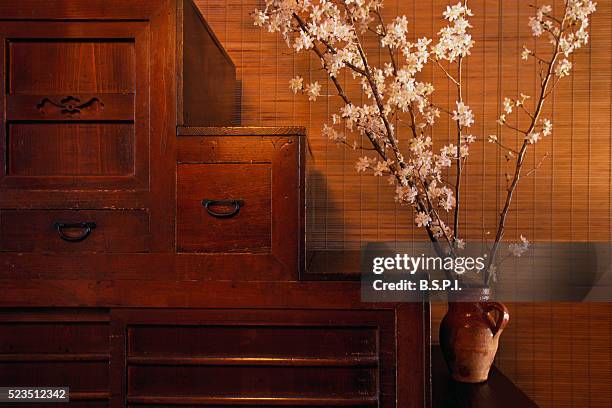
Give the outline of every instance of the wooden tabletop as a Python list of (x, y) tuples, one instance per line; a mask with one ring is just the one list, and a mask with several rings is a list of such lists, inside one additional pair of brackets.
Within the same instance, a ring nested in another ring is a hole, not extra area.
[(432, 346), (431, 356), (432, 364), (432, 408), (488, 408), (492, 407), (499, 408), (538, 408), (537, 404), (533, 401), (496, 367), (492, 368), (487, 382), (476, 384), (469, 384), (456, 382), (450, 376), (439, 346)]

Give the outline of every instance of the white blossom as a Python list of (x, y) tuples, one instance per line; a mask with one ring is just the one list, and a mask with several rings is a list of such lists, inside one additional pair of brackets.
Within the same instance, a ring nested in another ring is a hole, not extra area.
[(526, 140), (529, 142), (527, 143), (533, 144), (537, 143), (541, 138), (541, 133), (537, 132), (531, 132), (528, 136), (527, 134)]
[[(454, 172), (446, 170), (460, 161), (464, 162), (469, 157), (469, 147), (477, 140), (472, 134), (463, 134), (475, 121), (472, 110), (462, 101), (455, 101), (455, 106), (437, 105), (447, 100), (446, 95), (434, 97), (434, 85), (423, 80), (432, 76), (423, 73), (428, 63), (436, 62), (453, 74), (457, 61), (470, 55), (474, 41), (469, 31), (472, 26), (468, 20), (473, 14), (463, 1), (448, 5), (442, 13), (445, 23), (434, 40), (410, 32), (407, 16), (399, 16), (386, 24), (378, 19), (383, 0), (260, 0), (266, 7), (253, 13), (253, 20), (255, 25), (280, 34), (290, 49), (297, 52), (311, 53), (315, 47), (321, 67), (332, 82), (348, 71), (339, 91), (345, 102), (322, 128), (322, 135), (334, 143), (342, 143), (357, 149), (368, 139), (379, 155), (375, 157), (360, 157), (355, 164), (356, 172), (385, 177), (395, 189), (395, 199), (399, 204), (412, 206), (415, 212), (415, 224), (428, 230), (435, 238), (452, 237), (452, 231), (437, 215), (439, 211), (453, 211), (457, 200), (452, 189), (454, 180), (448, 180)], [(554, 16), (552, 6), (540, 5), (529, 21), (532, 34), (550, 42), (559, 51), (551, 71), (558, 78), (570, 75), (572, 67), (571, 54), (588, 43), (589, 16), (595, 11), (596, 4), (589, 0), (565, 0), (565, 18)], [(450, 111), (450, 116), (460, 127), (460, 140), (448, 145), (439, 144), (446, 130), (439, 131), (436, 126), (441, 113)], [(395, 58), (392, 63), (386, 50), (381, 59), (362, 54), (361, 41), (367, 31), (378, 37), (379, 46), (391, 48)], [(507, 118), (520, 106), (533, 118), (538, 112), (530, 113), (525, 105), (528, 95), (521, 94), (517, 99), (504, 98), (497, 123), (506, 127)], [(321, 95), (322, 85), (317, 82), (306, 84), (300, 75), (288, 81), (293, 94), (302, 93), (312, 102)], [(524, 140), (531, 145), (552, 134), (552, 123), (547, 119), (541, 119)], [(546, 61), (550, 55), (547, 49), (540, 55), (523, 45), (520, 57), (528, 61), (530, 56), (539, 61)], [(511, 252), (521, 255), (530, 243), (521, 235), (521, 242), (512, 244)], [(495, 154), (503, 153), (508, 161), (516, 154), (505, 148)], [(363, 98), (355, 97), (355, 103), (348, 102), (355, 90), (362, 92)], [(449, 238), (458, 249), (464, 246), (463, 240)], [(497, 144), (501, 135), (489, 135), (488, 141)], [(492, 265), (488, 273), (495, 280), (495, 269)], [(347, 132), (353, 133), (352, 143), (347, 143)], [(539, 97), (532, 108), (537, 109), (541, 101)]]
[(474, 122), (474, 118), (472, 112), (469, 107), (462, 102), (457, 101), (456, 103), (457, 109), (452, 112), (453, 114), (452, 119), (459, 122), (459, 125), (463, 127), (470, 127)]
[(555, 67), (555, 74), (559, 77), (561, 78), (569, 75), (572, 67), (572, 63), (565, 58), (564, 57)]
[(314, 81), (316, 82), (306, 85), (305, 91), (308, 96), (310, 101), (316, 101), (317, 97), (320, 96), (321, 86), (318, 82), (319, 81)]
[(506, 97), (503, 102), (504, 110), (506, 113), (507, 114), (508, 114), (512, 113), (514, 104), (513, 104), (512, 100)]
[(303, 79), (301, 76), (297, 76), (289, 80), (290, 88), (294, 94), (296, 94), (301, 91), (303, 90)]
[(365, 172), (370, 166), (371, 162), (375, 162), (376, 161), (365, 156), (360, 158), (359, 158), (355, 166), (358, 173), (361, 172)]
[(406, 36), (408, 28), (408, 21), (406, 16), (397, 17), (393, 22), (388, 25), (386, 29), (387, 33), (381, 40), (381, 45), (385, 47), (400, 48), (406, 45)]
[(326, 124), (324, 124), (322, 133), (334, 143), (339, 143), (346, 142), (346, 134), (337, 132), (333, 127)]
[(466, 7), (461, 3), (457, 3), (456, 5), (447, 7), (447, 9), (443, 14), (446, 20), (453, 24), (443, 28), (439, 31), (440, 41), (431, 49), (438, 60), (447, 60), (451, 62), (455, 61), (458, 57), (465, 57), (470, 54), (470, 50), (473, 46), (474, 42), (471, 36), (466, 30), (472, 27), (467, 20), (467, 17), (473, 15), (470, 9)]
[(396, 202), (403, 204), (413, 204), (418, 194), (417, 189), (412, 186), (400, 186), (402, 185), (396, 187), (396, 194), (395, 198)]
[(531, 51), (527, 48), (524, 45), (522, 50), (521, 57), (523, 60), (527, 60), (531, 54)]
[(509, 244), (508, 248), (511, 254), (516, 257), (521, 257), (528, 249), (530, 245), (530, 242), (522, 235), (520, 235), (520, 242), (516, 243), (513, 243)]
[(389, 161), (378, 161), (374, 167), (373, 169), (374, 171), (374, 176), (381, 176), (386, 173), (390, 172), (390, 165), (393, 163)]
[(542, 122), (542, 135), (544, 136), (548, 136), (552, 134), (552, 124), (550, 120), (548, 119), (543, 119)]
[(429, 225), (431, 221), (432, 221), (430, 216), (427, 213), (423, 212), (417, 212), (415, 218), (415, 224), (419, 227), (425, 227)]
[(260, 27), (264, 26), (269, 19), (269, 16), (263, 11), (256, 9), (254, 13), (254, 25)]
[(294, 46), (295, 51), (299, 52), (303, 49), (309, 49), (313, 47), (314, 43), (312, 39), (309, 34), (305, 33), (304, 31), (300, 31), (300, 36), (295, 39)]

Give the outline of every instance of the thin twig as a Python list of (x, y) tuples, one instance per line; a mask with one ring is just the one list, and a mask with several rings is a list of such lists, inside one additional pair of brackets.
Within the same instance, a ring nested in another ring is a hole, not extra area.
[(548, 153), (545, 153), (543, 157), (540, 160), (535, 166), (534, 168), (525, 173), (525, 177), (529, 176), (534, 173), (541, 167), (545, 160), (548, 156)]
[[(526, 138), (523, 143), (518, 156), (514, 175), (511, 183), (508, 189), (504, 206), (500, 215), (498, 228), (493, 246), (490, 253), (489, 261), (484, 276), (484, 281), (485, 285), (489, 285), (490, 275), (489, 270), (494, 261), (500, 242), (503, 237), (505, 229), (505, 224), (512, 199), (520, 177), (529, 141)], [(553, 73), (553, 68), (560, 54), (560, 41), (567, 18), (567, 7), (564, 13), (560, 30), (555, 42), (554, 52), (541, 88), (539, 99), (537, 103), (533, 118), (527, 131), (522, 133), (530, 134), (534, 129), (537, 124), (537, 121), (542, 111), (542, 108), (548, 94), (547, 89)]]

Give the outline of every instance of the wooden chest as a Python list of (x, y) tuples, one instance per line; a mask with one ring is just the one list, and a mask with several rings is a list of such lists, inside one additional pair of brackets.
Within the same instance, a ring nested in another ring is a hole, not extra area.
[(71, 406), (94, 408), (191, 406), (324, 407), (418, 407), (426, 403), (428, 308), (422, 304), (361, 304), (358, 282), (302, 281), (304, 226), (304, 128), (252, 128), (235, 126), (237, 107), (235, 67), (191, 0), (21, 0), (0, 0), (0, 93), (0, 366), (0, 386), (70, 386)]

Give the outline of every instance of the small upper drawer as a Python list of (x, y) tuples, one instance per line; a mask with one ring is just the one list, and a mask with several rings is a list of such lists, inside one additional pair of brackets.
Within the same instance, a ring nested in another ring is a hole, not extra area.
[(272, 177), (270, 164), (183, 164), (178, 166), (178, 217), (177, 221), (178, 235), (178, 251), (183, 252), (270, 252), (271, 244), (271, 195)]
[(269, 280), (294, 279), (298, 276), (303, 235), (303, 168), (302, 163), (303, 139), (296, 128), (286, 128), (283, 132), (270, 128), (180, 128), (177, 149), (177, 252), (181, 253), (179, 267), (183, 266), (185, 276), (190, 279), (212, 278)]
[(124, 253), (145, 252), (149, 251), (150, 244), (149, 223), (149, 213), (144, 210), (1, 210), (0, 215), (0, 250), (5, 251), (32, 252), (107, 252)]

